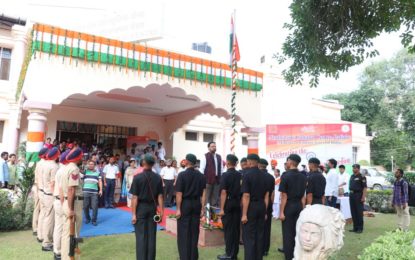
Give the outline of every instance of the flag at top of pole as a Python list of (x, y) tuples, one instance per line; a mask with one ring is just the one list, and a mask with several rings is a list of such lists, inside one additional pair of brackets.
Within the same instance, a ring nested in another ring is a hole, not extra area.
[(239, 48), (235, 31), (235, 10), (231, 18), (231, 23), (230, 46), (230, 56), (231, 60), (230, 64), (232, 73), (232, 82), (231, 113), (232, 125), (231, 142), (231, 154), (235, 154), (236, 127), (236, 98), (237, 76), (237, 62), (240, 58)]
[(239, 47), (236, 35), (235, 29), (234, 18), (234, 13), (231, 18), (231, 23), (230, 42), (230, 65), (231, 67), (233, 63), (233, 59), (234, 57), (236, 61), (240, 61), (240, 54)]

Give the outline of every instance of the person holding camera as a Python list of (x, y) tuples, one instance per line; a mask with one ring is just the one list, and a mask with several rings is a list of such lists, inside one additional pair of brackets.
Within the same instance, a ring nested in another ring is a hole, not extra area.
[(163, 188), (161, 177), (151, 170), (155, 163), (154, 157), (150, 155), (144, 155), (143, 164), (144, 171), (140, 174), (135, 176), (132, 183), (130, 191), (129, 191), (132, 195), (131, 208), (132, 206), (132, 223), (135, 227), (136, 245), (136, 260), (154, 260), (156, 257), (156, 237), (157, 223), (161, 221), (164, 209)]

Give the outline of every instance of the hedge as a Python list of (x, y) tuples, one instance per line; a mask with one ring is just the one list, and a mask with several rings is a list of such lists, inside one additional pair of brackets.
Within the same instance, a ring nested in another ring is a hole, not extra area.
[(27, 200), (27, 204), (25, 206), (21, 197), (13, 204), (9, 197), (7, 192), (0, 190), (0, 231), (17, 230), (29, 228), (31, 226), (33, 211), (33, 200), (31, 199)]
[(392, 206), (392, 201), (393, 191), (391, 190), (368, 190), (367, 193), (366, 203), (376, 212), (389, 213), (393, 213), (396, 211), (395, 210)]
[(388, 232), (384, 235), (377, 238), (369, 247), (365, 248), (362, 254), (358, 256), (358, 259), (367, 260), (397, 260), (395, 259), (404, 260), (411, 260), (415, 259), (415, 251), (412, 245), (415, 238), (415, 232), (407, 232), (397, 231), (395, 232)]

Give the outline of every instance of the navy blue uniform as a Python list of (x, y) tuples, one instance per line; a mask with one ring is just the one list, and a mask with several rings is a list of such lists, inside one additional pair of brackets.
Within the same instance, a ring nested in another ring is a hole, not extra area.
[(350, 206), (353, 222), (353, 231), (358, 232), (364, 231), (363, 230), (364, 223), (363, 216), (364, 204), (361, 200), (363, 195), (363, 191), (367, 186), (366, 178), (359, 173), (358, 175), (353, 174), (350, 178), (349, 185), (349, 191), (350, 189), (349, 196)]

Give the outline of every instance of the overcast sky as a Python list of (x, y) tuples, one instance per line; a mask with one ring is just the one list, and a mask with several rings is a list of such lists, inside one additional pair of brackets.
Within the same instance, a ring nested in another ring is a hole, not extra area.
[[(213, 51), (213, 59), (228, 63), (230, 20), (232, 12), (236, 9), (236, 28), (241, 54), (240, 66), (254, 68), (258, 65), (261, 56), (266, 55), (268, 62), (272, 54), (279, 51), (287, 33), (282, 27), (285, 22), (290, 22), (290, 15), (288, 7), (292, 0), (254, 0), (212, 0), (206, 1), (192, 0), (167, 0), (154, 4), (155, 1), (131, 0), (119, 0), (115, 1), (103, 0), (74, 0), (70, 1), (56, 0), (21, 0), (17, 1), (5, 0), (0, 0), (0, 5), (3, 13), (63, 27), (80, 27), (108, 17), (109, 19), (117, 14), (124, 14), (129, 10), (150, 9), (152, 15), (146, 16), (145, 27), (154, 26), (162, 29), (161, 35), (163, 39), (153, 43), (176, 51), (189, 51), (192, 42), (208, 42)], [(354, 67), (346, 73), (342, 73), (338, 80), (330, 79), (321, 79), (320, 86), (313, 92), (315, 97), (319, 97), (329, 93), (348, 92), (358, 87), (358, 77), (365, 66), (376, 60), (389, 58), (402, 48), (398, 33), (388, 35), (384, 34), (375, 40), (375, 46), (380, 52), (380, 57), (367, 61), (362, 65)]]

